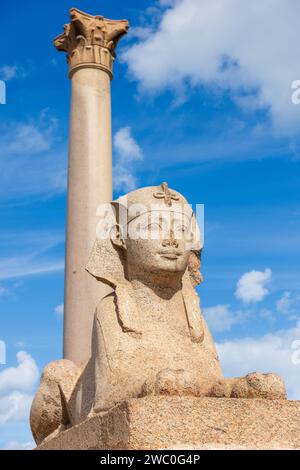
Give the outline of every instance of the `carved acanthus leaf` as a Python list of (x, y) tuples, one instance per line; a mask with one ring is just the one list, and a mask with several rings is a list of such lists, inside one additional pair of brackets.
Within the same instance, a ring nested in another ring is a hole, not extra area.
[(64, 26), (64, 32), (54, 39), (54, 44), (57, 50), (66, 52), (68, 62), (70, 67), (70, 71), (77, 67), (85, 64), (98, 66), (106, 70), (111, 74), (113, 61), (117, 44), (121, 37), (127, 33), (129, 26), (128, 20), (113, 20), (107, 19), (102, 16), (93, 16), (74, 8), (70, 9), (70, 23)]

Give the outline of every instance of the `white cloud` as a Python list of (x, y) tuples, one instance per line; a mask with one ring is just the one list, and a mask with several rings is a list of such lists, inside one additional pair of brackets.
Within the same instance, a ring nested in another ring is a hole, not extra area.
[[(58, 135), (58, 124), (57, 119), (51, 116), (48, 109), (43, 109), (36, 118), (22, 122), (13, 121), (3, 122), (0, 125), (0, 196), (3, 200), (20, 198), (37, 194), (44, 195), (51, 195), (65, 191), (66, 187), (66, 160), (67, 152), (65, 144), (61, 145)], [(13, 186), (10, 181), (14, 181)]]
[(6, 155), (31, 154), (37, 154), (49, 150), (54, 142), (55, 136), (55, 132), (57, 128), (57, 120), (49, 115), (49, 109), (43, 109), (37, 119), (26, 122), (15, 122), (3, 123), (0, 128), (1, 136), (0, 150)]
[(176, 3), (178, 3), (178, 0), (160, 0), (160, 2), (159, 2), (161, 6), (171, 6), (175, 4)]
[(291, 293), (287, 291), (285, 292), (284, 292), (282, 296), (276, 303), (276, 308), (279, 313), (288, 314), (290, 310), (291, 302)]
[(28, 354), (24, 351), (19, 351), (17, 354), (17, 360), (18, 364), (17, 367), (11, 367), (7, 368), (0, 372), (0, 396), (10, 391), (14, 390), (25, 392), (31, 391), (35, 385), (38, 379), (39, 373), (38, 368), (33, 358)]
[(9, 441), (3, 446), (1, 450), (31, 450), (36, 447), (35, 443), (32, 441), (28, 441), (23, 443), (14, 441)]
[(7, 81), (8, 81), (15, 77), (17, 73), (17, 66), (15, 65), (11, 66), (7, 65), (3, 65), (5, 66), (0, 67), (0, 76), (2, 80)]
[(7, 288), (4, 287), (0, 285), (0, 297), (2, 297), (6, 295), (7, 295)]
[(261, 302), (269, 293), (268, 289), (265, 286), (271, 281), (272, 272), (269, 268), (264, 271), (257, 271), (253, 270), (244, 274), (239, 280), (236, 287), (235, 296), (243, 302), (247, 304), (248, 303), (254, 303)]
[(170, 88), (183, 93), (187, 86), (207, 85), (212, 90), (229, 90), (238, 104), (244, 108), (263, 108), (268, 109), (275, 128), (281, 132), (291, 133), (299, 130), (300, 120), (299, 107), (291, 103), (291, 83), (300, 77), (297, 56), (297, 45), (299, 38), (298, 18), (300, 14), (300, 3), (296, 0), (253, 0), (249, 3), (238, 0), (180, 0), (176, 1), (160, 0), (161, 6), (172, 5), (163, 12), (159, 25), (149, 34), (123, 52), (123, 59), (127, 62), (130, 75), (138, 81), (143, 89), (152, 92), (158, 92)]
[(46, 132), (41, 131), (36, 125), (28, 123), (30, 124), (18, 124), (14, 129), (14, 139), (9, 141), (10, 134), (7, 135), (8, 139), (4, 139), (3, 145), (5, 145), (7, 153), (13, 153), (17, 154), (22, 153), (37, 153), (48, 150), (51, 147), (50, 134), (53, 130), (48, 128)]
[(282, 296), (276, 303), (276, 310), (280, 313), (287, 316), (290, 320), (300, 319), (300, 295), (298, 292), (294, 293), (288, 292), (290, 291), (285, 291)]
[(27, 76), (27, 74), (24, 69), (25, 68), (18, 66), (20, 65), (13, 64), (15, 65), (2, 65), (0, 68), (0, 79), (5, 81), (6, 82), (13, 79), (14, 78), (22, 78)]
[(62, 316), (64, 313), (64, 304), (59, 304), (61, 305), (57, 305), (54, 310), (54, 311), (58, 316)]
[(17, 359), (18, 363), (17, 367), (9, 367), (0, 372), (0, 424), (11, 422), (25, 421), (29, 419), (29, 412), (33, 397), (32, 392), (38, 380), (39, 374), (38, 368), (33, 358), (24, 351), (19, 351), (17, 354)]
[(130, 37), (132, 38), (136, 38), (140, 40), (144, 40), (149, 37), (152, 33), (152, 29), (149, 27), (141, 27), (137, 26), (139, 27), (131, 27), (130, 30)]
[(260, 317), (264, 320), (268, 321), (270, 323), (274, 323), (276, 320), (276, 318), (272, 311), (272, 310), (266, 308), (262, 308), (258, 313)]
[(141, 149), (135, 140), (132, 136), (131, 129), (130, 127), (123, 127), (117, 131), (114, 137), (114, 145), (118, 155), (119, 155), (119, 160), (129, 161), (130, 162), (142, 159), (142, 153)]
[(248, 313), (247, 311), (240, 311), (232, 312), (229, 305), (215, 305), (217, 306), (209, 307), (204, 309), (203, 313), (207, 321), (210, 328), (215, 332), (222, 332), (231, 330), (234, 325), (239, 324), (246, 320)]
[(32, 395), (15, 391), (3, 397), (0, 396), (0, 424), (4, 424), (9, 422), (24, 421), (28, 420), (29, 418), (30, 409), (33, 398)]
[(6, 345), (4, 341), (0, 340), (0, 364), (6, 364)]
[(143, 159), (143, 153), (140, 147), (132, 135), (131, 128), (129, 127), (123, 127), (117, 131), (114, 137), (114, 148), (116, 157), (113, 172), (113, 178), (114, 188), (117, 190), (132, 191), (137, 185), (137, 180), (134, 169), (133, 163)]
[(30, 256), (25, 256), (23, 257), (12, 257), (4, 258), (0, 259), (0, 279), (12, 279), (22, 277), (33, 276), (41, 274), (44, 274), (61, 271), (64, 269), (64, 259), (58, 260), (35, 260)]
[[(46, 253), (52, 249), (60, 245), (64, 242), (64, 236), (61, 232), (41, 231), (23, 231), (21, 232), (14, 230), (13, 232), (9, 231), (8, 232), (2, 231), (0, 235), (0, 243), (6, 256), (0, 257), (0, 279), (11, 279), (39, 274), (43, 274), (53, 272), (64, 270), (64, 258), (60, 259), (54, 258)], [(15, 289), (19, 287), (19, 283), (14, 283), (12, 288)], [(14, 255), (18, 252), (18, 256)]]
[[(23, 226), (21, 226), (21, 230), (2, 230), (0, 233), (0, 242), (5, 252), (18, 248), (19, 253), (23, 254), (24, 251), (28, 250), (31, 252), (38, 254), (46, 251), (64, 242), (64, 232), (60, 231), (38, 230), (24, 230)], [(19, 281), (14, 284), (16, 288), (21, 286)]]
[(258, 371), (261, 372), (271, 372), (280, 374), (286, 382), (289, 399), (300, 399), (300, 364), (293, 360), (293, 356), (296, 352), (293, 348), (293, 343), (300, 339), (300, 322), (296, 326), (290, 329), (279, 331), (275, 333), (256, 338), (246, 338), (227, 341), (217, 344), (217, 348), (225, 376), (229, 377), (242, 376), (250, 372)]

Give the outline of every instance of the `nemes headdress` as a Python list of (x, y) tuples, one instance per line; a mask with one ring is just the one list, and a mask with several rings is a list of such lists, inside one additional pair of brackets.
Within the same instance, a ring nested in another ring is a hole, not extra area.
[[(97, 236), (86, 270), (97, 279), (111, 286), (115, 291), (119, 320), (123, 330), (136, 336), (142, 335), (142, 327), (138, 310), (135, 303), (132, 285), (126, 277), (126, 264), (125, 253), (114, 246), (111, 240), (111, 232), (117, 224), (124, 230), (133, 220), (142, 215), (151, 212), (173, 212), (186, 216), (192, 225), (193, 240), (190, 246), (191, 253), (199, 253), (201, 249), (200, 234), (192, 208), (181, 194), (168, 188), (167, 183), (163, 183), (159, 188), (155, 186), (142, 188), (131, 192), (110, 204), (101, 206), (99, 213), (100, 219), (97, 229)], [(183, 277), (182, 288), (188, 323), (192, 341), (201, 342), (204, 336), (199, 297), (196, 293), (188, 269)]]

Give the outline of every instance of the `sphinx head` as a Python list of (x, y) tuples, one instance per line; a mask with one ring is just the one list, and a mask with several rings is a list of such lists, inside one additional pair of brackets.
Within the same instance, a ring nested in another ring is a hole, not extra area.
[(118, 222), (111, 231), (111, 241), (115, 248), (123, 253), (128, 278), (138, 278), (164, 276), (180, 278), (186, 271), (191, 253), (199, 249), (200, 240), (194, 215), (190, 206), (184, 197), (179, 193), (169, 189), (165, 182), (159, 187), (147, 187), (132, 192), (121, 198), (114, 203)]

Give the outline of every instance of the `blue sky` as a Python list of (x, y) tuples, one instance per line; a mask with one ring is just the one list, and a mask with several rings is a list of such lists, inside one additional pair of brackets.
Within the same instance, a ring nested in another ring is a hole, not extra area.
[(6, 82), (7, 104), (0, 107), (0, 339), (6, 343), (6, 365), (0, 365), (0, 448), (29, 448), (32, 444), (28, 421), (28, 407), (37, 385), (38, 375), (46, 363), (62, 356), (62, 320), (65, 216), (66, 212), (66, 172), (70, 90), (65, 56), (54, 49), (52, 41), (68, 20), (68, 9), (74, 6), (93, 14), (129, 20), (132, 26), (129, 34), (119, 45), (112, 86), (112, 111), (113, 115), (115, 196), (135, 187), (158, 184), (163, 181), (184, 194), (192, 204), (205, 204), (205, 241), (202, 269), (205, 280), (199, 291), (204, 312), (212, 329), (226, 375), (244, 374), (255, 370), (280, 372), (285, 378), (290, 398), (300, 399), (300, 365), (293, 355), (296, 340), (300, 340), (299, 310), (300, 306), (300, 172), (300, 107), (292, 103), (292, 81), (300, 78), (299, 62), (295, 46), (298, 42), (300, 5), (296, 0), (255, 0), (242, 8), (240, 0), (227, 0), (226, 8), (221, 0), (101, 1), (64, 1), (40, 2), (6, 2), (1, 9), (1, 33), (3, 46), (0, 61), (0, 78)]

